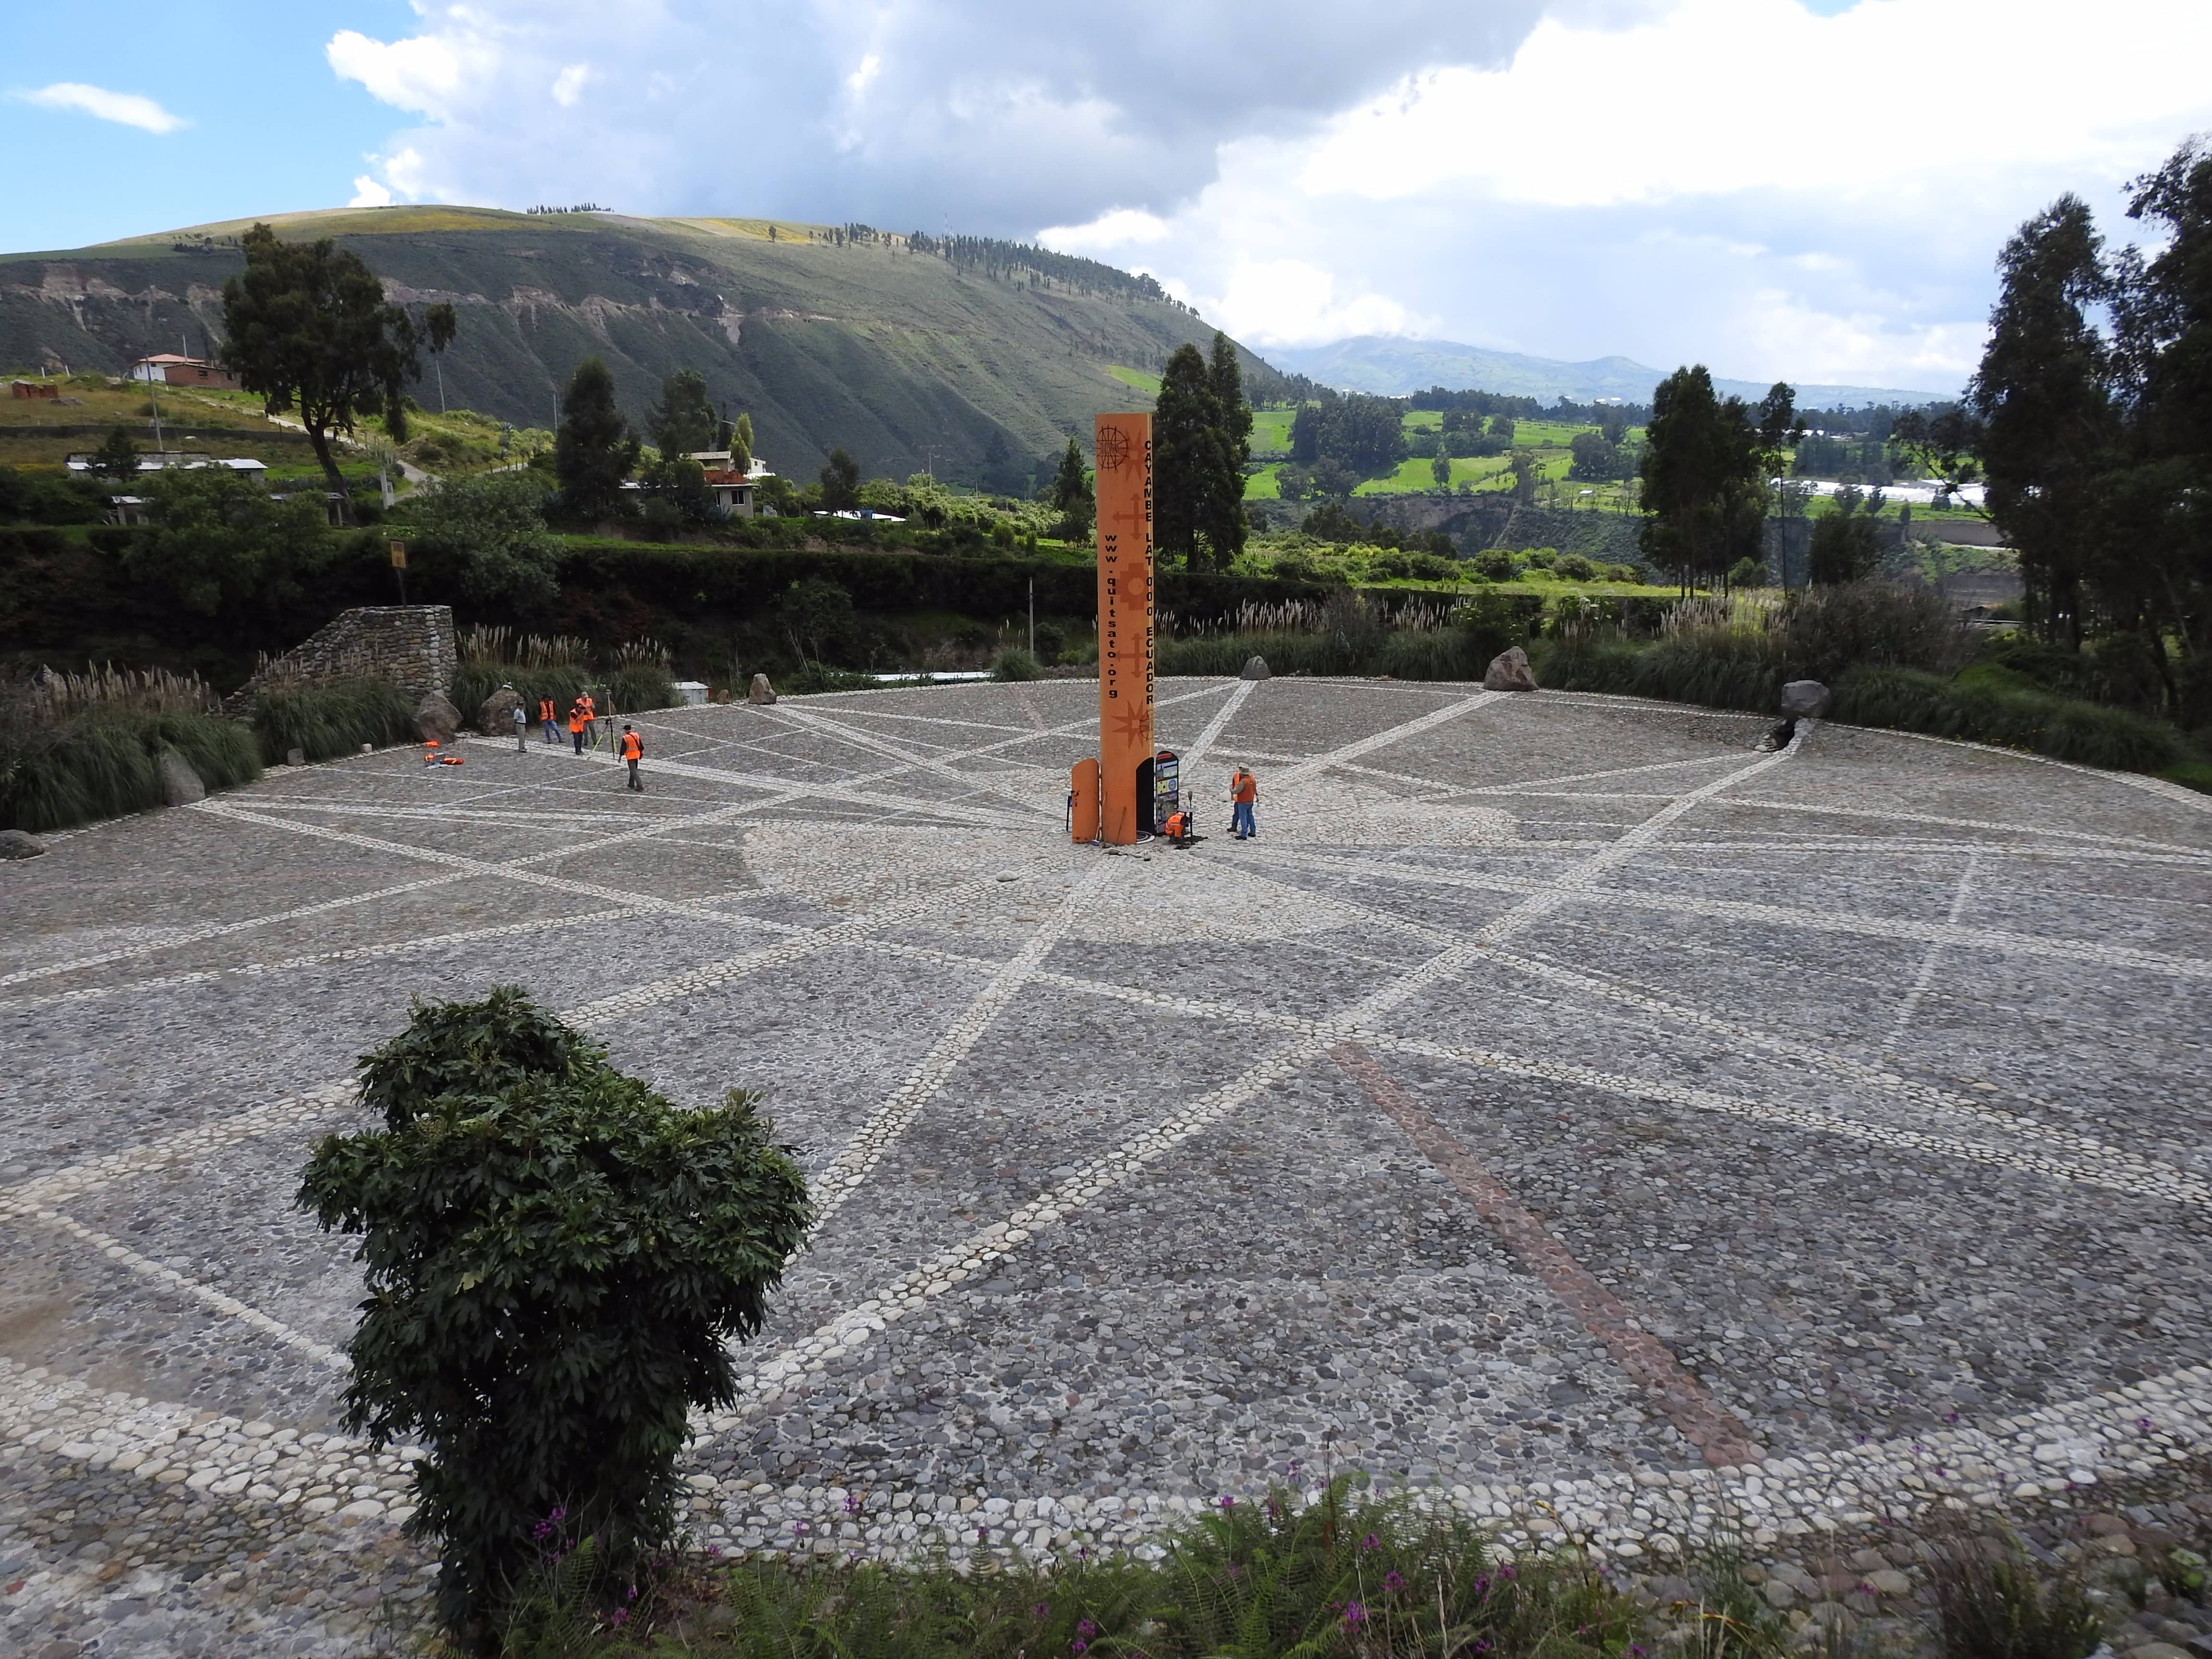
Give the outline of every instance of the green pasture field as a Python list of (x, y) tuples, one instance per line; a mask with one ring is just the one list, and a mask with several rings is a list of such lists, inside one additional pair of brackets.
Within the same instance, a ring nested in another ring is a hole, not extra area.
[(1296, 412), (1289, 409), (1259, 409), (1253, 411), (1253, 428), (1250, 441), (1250, 453), (1255, 457), (1287, 455), (1291, 447), (1291, 428)]
[(1157, 399), (1163, 383), (1159, 375), (1122, 365), (1109, 365), (1107, 369), (1108, 375), (1123, 385)]

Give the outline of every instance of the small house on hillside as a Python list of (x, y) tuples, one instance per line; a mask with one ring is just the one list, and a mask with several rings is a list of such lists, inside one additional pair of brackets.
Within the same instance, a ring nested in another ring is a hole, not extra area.
[(234, 391), (240, 389), (239, 377), (216, 364), (174, 354), (158, 354), (138, 360), (129, 371), (129, 378), (141, 381), (182, 386), (192, 386)]
[(713, 495), (715, 505), (726, 517), (753, 517), (757, 509), (757, 490), (760, 481), (772, 474), (757, 456), (750, 458), (749, 469), (741, 472), (732, 466), (732, 454), (728, 451), (693, 452), (688, 458), (702, 463), (705, 482)]

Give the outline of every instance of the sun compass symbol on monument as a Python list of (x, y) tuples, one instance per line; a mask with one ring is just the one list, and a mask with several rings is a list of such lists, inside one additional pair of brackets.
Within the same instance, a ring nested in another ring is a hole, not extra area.
[(1099, 470), (1117, 472), (1129, 461), (1131, 443), (1125, 430), (1116, 425), (1099, 428), (1097, 437), (1097, 464)]
[(1141, 738), (1148, 738), (1148, 726), (1147, 711), (1140, 706), (1133, 705), (1119, 710), (1112, 718), (1111, 724), (1115, 735), (1127, 741), (1134, 741)]

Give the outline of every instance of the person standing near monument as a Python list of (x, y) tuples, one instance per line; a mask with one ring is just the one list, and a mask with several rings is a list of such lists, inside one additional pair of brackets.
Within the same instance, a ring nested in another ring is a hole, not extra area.
[(626, 764), (628, 773), (626, 788), (641, 793), (644, 792), (640, 773), (640, 765), (644, 750), (641, 738), (630, 724), (623, 724), (618, 753)]
[(526, 753), (526, 739), (529, 722), (525, 708), (519, 701), (511, 713), (518, 753)]
[(1256, 777), (1247, 769), (1239, 763), (1231, 781), (1231, 798), (1232, 807), (1232, 827), (1237, 839), (1251, 838), (1256, 835), (1255, 810), (1257, 796)]
[(538, 716), (543, 727), (544, 740), (549, 746), (558, 742), (556, 702), (550, 696), (541, 696), (538, 704)]
[(580, 757), (584, 751), (584, 736), (591, 718), (585, 698), (580, 697), (573, 703), (568, 717), (568, 728), (571, 735), (574, 754)]

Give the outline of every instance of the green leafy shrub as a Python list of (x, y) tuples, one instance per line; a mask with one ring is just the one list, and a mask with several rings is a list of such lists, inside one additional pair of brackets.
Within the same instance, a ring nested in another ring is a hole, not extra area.
[(1511, 553), (1500, 548), (1490, 548), (1477, 553), (1471, 561), (1476, 574), (1485, 580), (1501, 582), (1511, 580), (1515, 573), (1515, 562)]
[(605, 679), (613, 708), (624, 714), (674, 707), (678, 700), (673, 689), (673, 676), (665, 660), (637, 660), (619, 664)]
[(385, 1119), (381, 1130), (324, 1139), (307, 1164), (298, 1201), (325, 1227), (360, 1234), (370, 1294), (351, 1344), (346, 1421), (380, 1445), (413, 1434), (428, 1451), (414, 1467), (418, 1507), (408, 1530), (439, 1541), (439, 1616), (467, 1650), (494, 1651), (501, 1607), (544, 1557), (592, 1538), (608, 1585), (634, 1584), (645, 1560), (673, 1537), (680, 1490), (674, 1460), (687, 1441), (687, 1412), (735, 1400), (731, 1340), (756, 1334), (786, 1260), (803, 1242), (810, 1214), (803, 1176), (741, 1091), (713, 1110), (684, 1111), (607, 1064), (604, 1051), (534, 1006), (519, 988), (501, 988), (480, 1003), (416, 1004), (408, 1030), (359, 1063), (364, 1102)]
[(1575, 580), (1591, 580), (1598, 573), (1593, 562), (1580, 553), (1569, 552), (1558, 555), (1553, 567), (1559, 575)]
[(308, 760), (321, 760), (357, 751), (363, 743), (380, 746), (412, 742), (416, 737), (413, 700), (386, 681), (358, 678), (318, 686), (273, 686), (264, 689), (257, 696), (249, 718), (264, 763), (279, 763), (292, 747), (301, 750)]
[(262, 768), (252, 736), (243, 726), (212, 714), (194, 713), (139, 714), (100, 712), (57, 725), (12, 724), (0, 737), (0, 827), (41, 832), (156, 808), (164, 804), (159, 759), (166, 749), (184, 757), (210, 791), (230, 788), (260, 777)]

